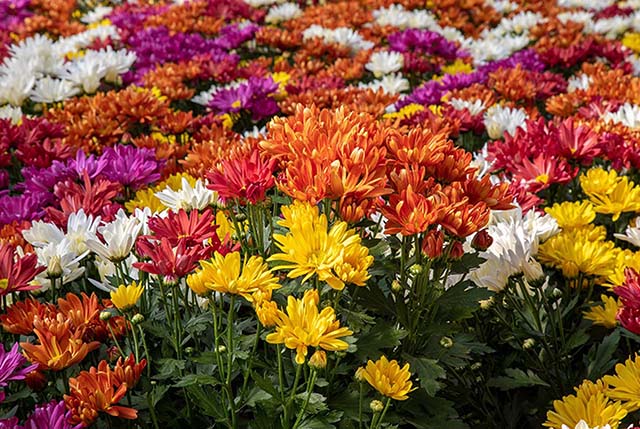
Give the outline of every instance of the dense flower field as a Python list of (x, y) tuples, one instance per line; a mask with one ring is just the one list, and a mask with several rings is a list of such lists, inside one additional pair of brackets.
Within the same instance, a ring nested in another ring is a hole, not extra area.
[(279, 0), (198, 0), (186, 1), (0, 0), (0, 428), (30, 429), (227, 427), (233, 428), (552, 428), (556, 429), (633, 428), (640, 417), (640, 183), (640, 0), (347, 0), (298, 3)]

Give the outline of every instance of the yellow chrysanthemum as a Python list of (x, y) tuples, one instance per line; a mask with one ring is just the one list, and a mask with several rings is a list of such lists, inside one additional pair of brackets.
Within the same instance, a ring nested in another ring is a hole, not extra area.
[(216, 222), (215, 222), (218, 227), (216, 230), (216, 234), (221, 241), (224, 241), (226, 237), (230, 238), (233, 237), (235, 230), (232, 223), (222, 211), (218, 211), (216, 214)]
[(579, 179), (582, 190), (588, 195), (595, 194), (605, 194), (617, 184), (619, 179), (616, 170), (607, 171), (599, 167), (597, 168), (593, 168), (581, 175)]
[(630, 33), (625, 33), (621, 41), (624, 46), (632, 50), (637, 53), (640, 52), (640, 34), (638, 33), (628, 32)]
[(576, 395), (568, 395), (559, 400), (553, 401), (554, 411), (547, 411), (547, 421), (542, 425), (554, 429), (561, 429), (563, 425), (573, 428), (583, 419), (589, 427), (604, 426), (608, 424), (613, 429), (617, 428), (620, 422), (627, 414), (627, 410), (624, 409), (620, 403), (611, 401), (606, 395), (606, 385), (600, 380), (596, 383), (586, 380), (576, 389)]
[(589, 234), (579, 230), (566, 230), (552, 237), (541, 245), (538, 256), (540, 261), (545, 264), (562, 270), (564, 276), (568, 278), (575, 278), (581, 273), (598, 277), (607, 277), (613, 273), (616, 266), (616, 258), (619, 251), (612, 242), (601, 240), (591, 240)]
[(613, 215), (611, 220), (617, 221), (623, 212), (636, 212), (640, 211), (640, 187), (637, 186), (626, 177), (622, 177), (615, 186), (610, 189), (605, 193), (592, 193), (588, 194), (594, 205), (594, 210), (598, 213)]
[(632, 268), (639, 272), (640, 272), (640, 251), (634, 252), (628, 249), (621, 249), (618, 253), (616, 260), (616, 264), (613, 273), (607, 277), (604, 285), (611, 288), (621, 286), (625, 280), (625, 276), (624, 272), (625, 268)]
[(589, 225), (596, 218), (596, 213), (593, 208), (592, 204), (588, 201), (573, 202), (565, 201), (567, 202), (557, 203), (550, 207), (545, 209), (545, 212), (554, 218), (557, 222), (560, 228), (564, 229), (579, 228)]
[(274, 290), (280, 287), (277, 278), (275, 278), (262, 258), (258, 256), (252, 256), (244, 261), (241, 266), (241, 257), (239, 252), (231, 252), (223, 256), (220, 253), (216, 252), (211, 260), (200, 262), (202, 270), (202, 280), (207, 288), (217, 292), (241, 295), (251, 303), (253, 300), (252, 294), (258, 291)]
[(443, 75), (463, 73), (465, 74), (470, 73), (474, 70), (472, 65), (461, 60), (457, 59), (456, 61), (448, 65), (443, 66), (441, 69)]
[(290, 230), (286, 235), (274, 234), (274, 238), (282, 253), (275, 254), (268, 260), (286, 262), (279, 267), (290, 270), (287, 277), (294, 278), (304, 276), (303, 283), (314, 275), (337, 290), (343, 289), (346, 283), (352, 283), (362, 287), (369, 278), (368, 269), (373, 264), (373, 257), (369, 255), (368, 247), (362, 246), (360, 236), (353, 230), (348, 228), (348, 224), (342, 221), (336, 222), (328, 231), (328, 223), (325, 214), (320, 215), (317, 207), (305, 202), (296, 201), (293, 205), (282, 207), (283, 220), (278, 224)]
[(167, 188), (167, 187), (174, 191), (179, 191), (182, 187), (182, 179), (185, 178), (191, 187), (195, 187), (197, 179), (190, 175), (186, 173), (177, 173), (173, 174), (163, 181), (158, 184), (155, 189), (158, 191), (161, 191)]
[(396, 360), (389, 361), (383, 354), (376, 362), (369, 360), (365, 368), (360, 374), (371, 386), (384, 396), (397, 400), (404, 400), (408, 399), (408, 395), (412, 390), (412, 383), (410, 379), (411, 375), (408, 362), (401, 368)]
[(617, 326), (616, 316), (620, 306), (618, 302), (615, 298), (602, 294), (601, 297), (602, 305), (595, 306), (584, 312), (583, 313), (585, 319), (592, 321), (594, 325), (598, 325), (613, 329)]
[(153, 213), (161, 212), (168, 208), (155, 196), (156, 191), (155, 188), (147, 188), (145, 189), (138, 190), (133, 198), (125, 203), (125, 207), (130, 213), (134, 212), (136, 208), (144, 209), (145, 208), (149, 208)]
[(615, 367), (616, 374), (604, 376), (603, 379), (609, 386), (606, 393), (610, 399), (622, 401), (624, 408), (630, 412), (640, 409), (640, 356), (636, 355), (634, 359), (628, 358), (624, 364), (619, 363)]
[(121, 311), (125, 311), (136, 305), (137, 302), (140, 298), (144, 290), (143, 285), (137, 285), (134, 281), (129, 285), (121, 285), (115, 290), (110, 293), (112, 303)]
[(200, 296), (204, 296), (208, 295), (211, 291), (205, 284), (202, 270), (198, 270), (187, 277), (186, 282), (188, 287), (195, 293)]
[(424, 110), (424, 106), (416, 103), (412, 103), (403, 107), (398, 111), (384, 114), (383, 118), (388, 119), (405, 119), (409, 118), (415, 114), (419, 112)]
[(330, 351), (339, 351), (348, 349), (348, 344), (339, 338), (351, 335), (352, 331), (345, 327), (340, 327), (340, 323), (336, 318), (334, 308), (326, 307), (320, 313), (318, 309), (319, 297), (317, 290), (313, 289), (305, 292), (301, 301), (289, 295), (286, 313), (278, 309), (278, 318), (275, 332), (267, 335), (266, 342), (273, 344), (284, 344), (287, 348), (296, 350), (296, 361), (299, 365), (304, 363), (310, 346)]

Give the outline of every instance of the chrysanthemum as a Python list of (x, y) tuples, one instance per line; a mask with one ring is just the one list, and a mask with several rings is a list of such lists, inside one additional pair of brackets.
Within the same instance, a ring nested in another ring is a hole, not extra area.
[(617, 300), (613, 297), (601, 294), (602, 305), (593, 306), (588, 310), (583, 313), (585, 319), (592, 321), (594, 325), (598, 325), (613, 329), (617, 326), (618, 323), (616, 317), (620, 306)]
[(620, 216), (623, 212), (636, 212), (640, 211), (640, 187), (636, 185), (625, 176), (620, 178), (615, 185), (604, 193), (587, 193), (594, 205), (594, 210), (599, 213), (607, 214), (611, 214), (614, 222), (618, 220)]
[[(23, 355), (19, 351), (19, 347), (18, 343), (14, 343), (10, 351), (5, 351), (4, 346), (0, 343), (0, 387), (6, 387), (9, 381), (23, 380), (28, 373), (38, 368), (38, 364), (29, 365), (25, 369), (23, 366), (27, 361)], [(2, 399), (4, 398), (4, 392), (0, 392)]]
[(609, 425), (613, 427), (617, 427), (619, 423), (627, 414), (627, 410), (622, 406), (620, 402), (613, 402), (607, 396), (606, 382), (599, 381), (596, 383), (586, 380), (580, 386), (575, 388), (577, 394), (564, 396), (561, 400), (555, 400), (553, 404), (555, 410), (547, 412), (547, 421), (542, 425), (550, 428), (559, 429), (564, 425), (573, 428), (583, 419), (590, 427)]
[(129, 285), (121, 285), (115, 290), (110, 293), (111, 300), (114, 305), (121, 311), (125, 311), (134, 306), (135, 306), (144, 291), (144, 287), (133, 282)]
[(579, 179), (582, 190), (588, 195), (595, 194), (605, 194), (615, 187), (619, 180), (617, 172), (614, 170), (607, 171), (599, 167), (589, 169), (586, 173), (582, 174)]
[(37, 256), (33, 254), (19, 256), (11, 245), (4, 243), (0, 243), (0, 296), (13, 292), (26, 291), (37, 289), (38, 285), (31, 284), (31, 282), (36, 275), (45, 270), (45, 267), (36, 267), (37, 263)]
[(369, 276), (367, 271), (373, 262), (373, 257), (368, 254), (368, 249), (361, 244), (360, 236), (353, 230), (349, 229), (346, 222), (336, 222), (329, 230), (327, 219), (324, 214), (320, 215), (318, 208), (309, 204), (295, 201), (292, 205), (282, 208), (283, 219), (279, 224), (290, 229), (286, 235), (274, 234), (274, 239), (282, 252), (271, 256), (269, 261), (284, 261), (278, 268), (289, 269), (288, 277), (293, 278), (304, 276), (303, 282), (317, 274), (319, 281), (326, 281), (333, 289), (342, 290), (347, 282), (363, 287)]
[(604, 376), (603, 379), (609, 386), (606, 392), (607, 396), (613, 400), (617, 400), (622, 401), (624, 408), (630, 412), (640, 409), (640, 356), (637, 355), (633, 358), (628, 358), (624, 364), (618, 363), (615, 367), (616, 374)]
[(266, 264), (260, 256), (253, 256), (246, 258), (243, 264), (241, 264), (240, 252), (232, 252), (225, 255), (216, 252), (211, 260), (200, 263), (202, 269), (201, 273), (202, 281), (207, 288), (216, 292), (241, 295), (250, 302), (252, 301), (252, 294), (258, 291), (270, 291), (279, 288), (278, 280), (273, 275)]
[(545, 212), (553, 217), (557, 222), (559, 227), (563, 229), (579, 228), (590, 224), (595, 218), (596, 214), (591, 203), (587, 201), (574, 202), (567, 201), (560, 203), (556, 203), (551, 207), (545, 209)]
[(176, 212), (169, 212), (166, 217), (155, 216), (149, 219), (148, 226), (150, 230), (154, 233), (156, 238), (167, 238), (169, 242), (172, 246), (176, 246), (180, 241), (184, 241), (188, 247), (197, 246), (202, 246), (207, 240), (214, 239), (213, 245), (216, 249), (220, 243), (215, 231), (217, 227), (214, 223), (214, 216), (209, 208), (201, 213), (194, 209), (189, 213), (182, 209)]
[(408, 395), (412, 390), (412, 383), (410, 380), (411, 375), (408, 362), (401, 368), (396, 360), (389, 361), (383, 354), (376, 362), (369, 360), (362, 374), (363, 378), (374, 388), (383, 395), (396, 400), (404, 400), (408, 399)]
[(272, 344), (284, 344), (287, 348), (296, 350), (296, 361), (299, 365), (304, 363), (308, 352), (308, 347), (318, 347), (328, 351), (339, 351), (348, 349), (348, 344), (339, 338), (351, 335), (352, 331), (345, 327), (340, 327), (340, 323), (336, 318), (334, 308), (327, 307), (318, 312), (319, 296), (316, 289), (306, 291), (301, 301), (289, 295), (286, 313), (278, 309), (278, 318), (275, 332), (268, 335), (265, 340)]
[(607, 277), (614, 271), (618, 252), (613, 242), (601, 240), (594, 240), (577, 230), (564, 231), (548, 240), (540, 246), (539, 257), (540, 261), (561, 270), (564, 276), (571, 278), (577, 277), (578, 273), (600, 277)]

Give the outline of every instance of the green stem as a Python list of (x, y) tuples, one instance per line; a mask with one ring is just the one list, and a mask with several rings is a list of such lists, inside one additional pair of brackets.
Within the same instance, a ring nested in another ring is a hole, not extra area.
[(117, 339), (109, 322), (108, 320), (106, 323), (106, 324), (110, 332), (114, 342), (122, 357), (125, 358), (125, 355)]
[(284, 407), (285, 415), (285, 425), (288, 426), (289, 422), (288, 411), (290, 406), (294, 399), (297, 390), (302, 368), (302, 365), (298, 364), (297, 363), (296, 372), (293, 385), (288, 399)]
[(246, 368), (244, 372), (244, 378), (243, 385), (241, 391), (240, 397), (241, 402), (243, 401), (251, 371), (255, 354), (256, 356), (257, 349), (259, 342), (261, 330), (261, 325), (259, 322), (257, 325), (252, 351), (249, 357), (249, 361)]
[(390, 405), (391, 398), (387, 398), (385, 406), (382, 412), (377, 420), (376, 426), (374, 427), (378, 428), (381, 427), (382, 422), (385, 416)]
[(317, 374), (317, 370), (313, 369), (311, 371), (311, 376), (309, 382), (307, 383), (306, 396), (303, 406), (299, 412), (293, 426), (293, 429), (297, 428), (305, 412), (307, 407), (310, 400), (311, 394), (313, 391), (313, 387), (314, 387)]
[(136, 328), (131, 321), (130, 319), (129, 322), (130, 323), (132, 328), (131, 330), (134, 346), (134, 354), (136, 363), (140, 362), (139, 361), (139, 345), (136, 332)]
[(141, 338), (147, 361), (146, 370), (147, 368), (147, 376), (151, 378), (151, 356), (148, 349), (143, 329), (139, 324), (137, 327), (140, 331)]
[(362, 382), (359, 382), (360, 387), (359, 389), (359, 393), (358, 414), (358, 422), (359, 420), (358, 429), (362, 429), (362, 421), (363, 401), (363, 394), (364, 386)]
[(237, 425), (236, 418), (235, 403), (231, 381), (233, 361), (233, 319), (235, 303), (235, 295), (231, 295), (230, 307), (228, 312), (227, 325), (227, 370), (226, 377), (227, 393), (229, 397), (229, 403), (231, 415), (231, 427), (236, 429)]
[(150, 391), (147, 396), (147, 400), (149, 408), (150, 416), (153, 423), (155, 429), (160, 429), (154, 407), (152, 398), (152, 394)]

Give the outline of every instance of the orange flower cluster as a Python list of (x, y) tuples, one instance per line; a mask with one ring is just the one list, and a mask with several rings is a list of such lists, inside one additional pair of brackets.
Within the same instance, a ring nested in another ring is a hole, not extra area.
[(99, 363), (98, 367), (91, 367), (89, 371), (82, 371), (77, 377), (69, 379), (69, 395), (64, 395), (64, 400), (67, 407), (71, 412), (71, 416), (69, 420), (72, 424), (81, 424), (88, 426), (95, 422), (100, 412), (126, 419), (137, 419), (137, 410), (117, 405), (127, 392), (137, 384), (141, 374), (147, 363), (145, 358), (137, 364), (132, 354), (125, 361), (119, 358), (113, 370), (104, 360)]
[(34, 344), (27, 342), (20, 343), (29, 362), (40, 364), (38, 369), (60, 371), (84, 360), (88, 353), (98, 348), (110, 335), (109, 328), (117, 335), (122, 335), (126, 328), (126, 321), (121, 317), (113, 317), (107, 323), (99, 318), (100, 312), (110, 305), (111, 302), (101, 303), (95, 294), (87, 295), (82, 293), (80, 297), (69, 292), (65, 298), (58, 299), (58, 305), (42, 303), (32, 297), (9, 306), (4, 314), (0, 315), (0, 323), (5, 331), (15, 334), (26, 335), (35, 334), (38, 342)]

